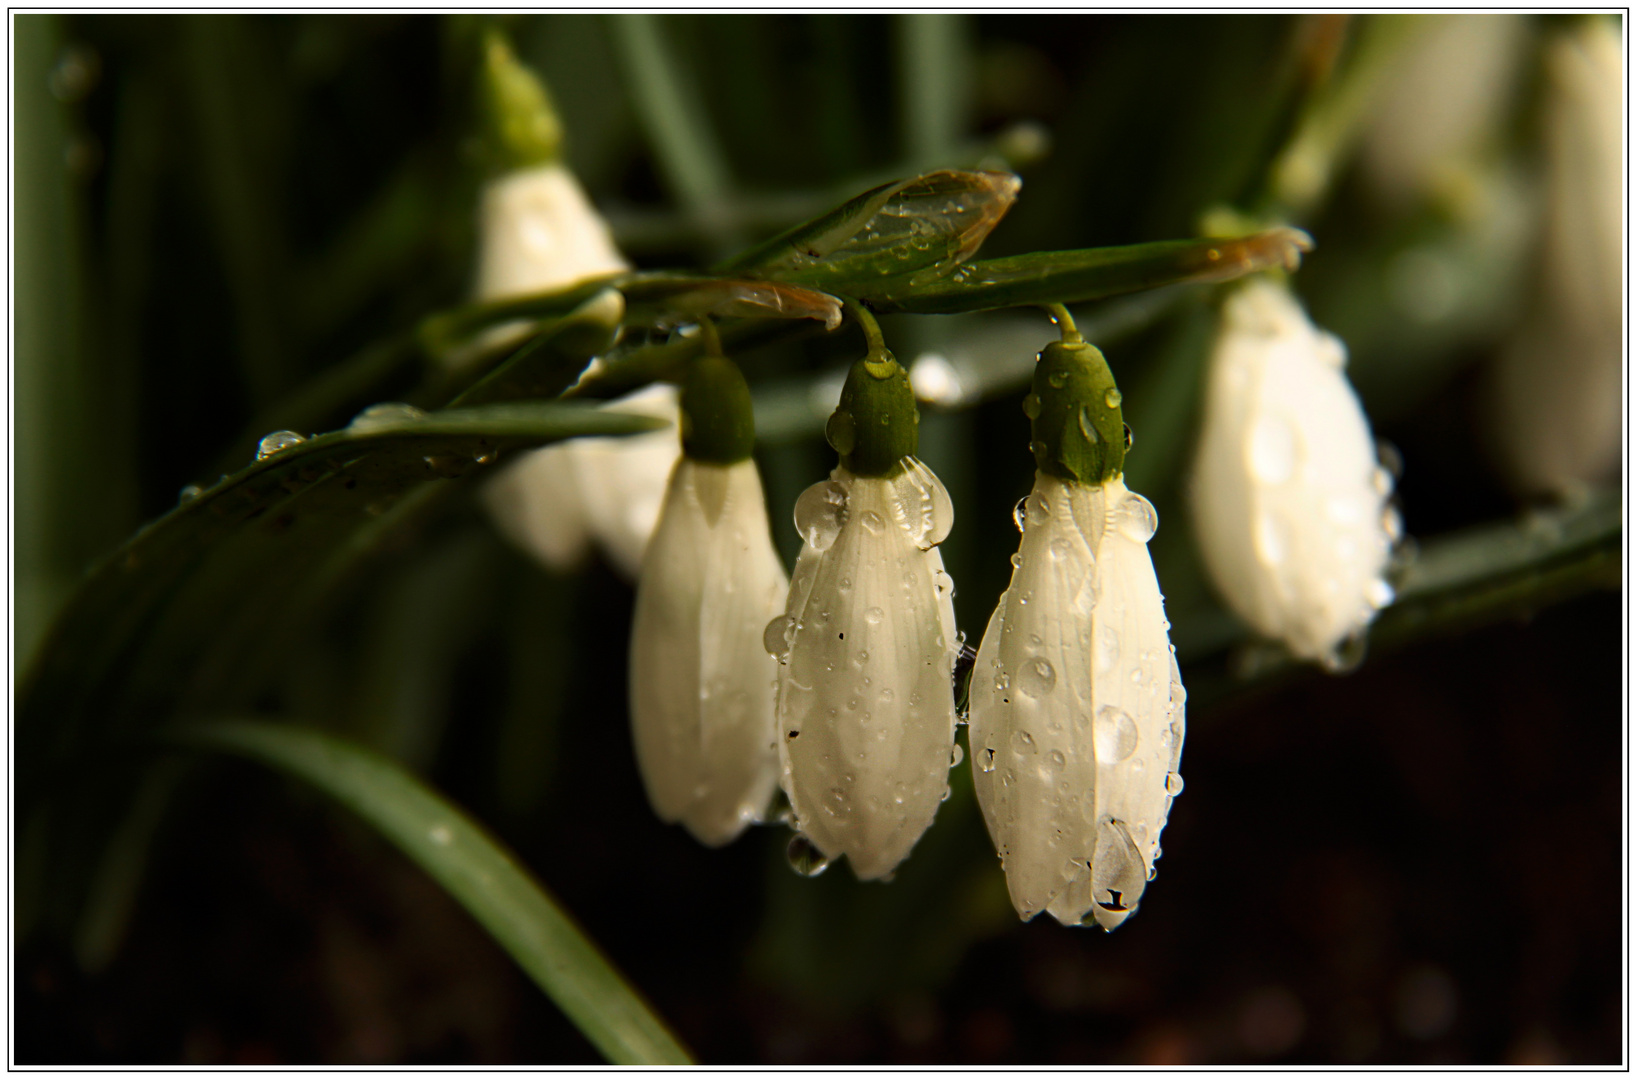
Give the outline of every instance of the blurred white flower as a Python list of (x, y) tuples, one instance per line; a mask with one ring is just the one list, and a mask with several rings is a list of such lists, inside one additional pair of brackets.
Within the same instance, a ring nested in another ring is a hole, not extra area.
[(630, 267), (615, 247), (607, 225), (592, 206), (576, 178), (560, 161), (553, 161), (504, 174), (487, 183), (482, 193), (480, 211), (480, 249), (476, 293), (478, 300), (492, 300), (562, 288), (586, 278), (620, 272)]
[(953, 506), (941, 482), (921, 462), (907, 456), (892, 477), (856, 476), (838, 465), (828, 480), (808, 488), (797, 501), (794, 520), (804, 540), (784, 615), (767, 625), (766, 650), (781, 658), (777, 718), (783, 785), (793, 807), (795, 828), (828, 860), (845, 854), (859, 880), (888, 877), (926, 830), (947, 793), (956, 725), (951, 678), (956, 647), (952, 584), (936, 548), (953, 524)]
[(1489, 441), (1513, 485), (1525, 493), (1564, 493), (1615, 475), (1620, 460), (1622, 407), (1624, 279), (1623, 274), (1625, 129), (1622, 112), (1626, 98), (1620, 29), (1614, 20), (1596, 16), (1554, 39), (1546, 50), (1546, 89), (1542, 129), (1545, 140), (1547, 210), (1541, 258), (1542, 288), (1518, 335), (1504, 351), (1493, 375)]
[[(660, 515), (668, 476), (681, 451), (676, 427), (632, 436), (578, 438), (526, 453), (502, 470), (482, 491), (481, 498), (501, 534), (553, 570), (571, 569), (584, 558), (590, 541), (595, 540), (617, 570), (629, 578), (637, 577), (644, 551)], [(611, 411), (678, 421), (678, 394), (675, 386), (657, 383), (603, 406)]]
[(1297, 657), (1334, 664), (1340, 644), (1361, 632), (1393, 596), (1382, 576), (1401, 527), (1396, 512), (1386, 504), (1393, 480), (1377, 463), (1369, 424), (1344, 373), (1345, 349), (1336, 338), (1315, 328), (1287, 287), (1261, 278), (1238, 289), (1225, 303), (1206, 378), (1204, 417), (1190, 490), (1196, 538), (1211, 580), (1229, 607), (1258, 633), (1283, 642)]
[(771, 539), (761, 482), (753, 459), (725, 465), (682, 458), (676, 463), (638, 584), (630, 654), (631, 717), (638, 765), (657, 816), (669, 823), (680, 821), (702, 844), (725, 845), (761, 816), (778, 784), (779, 764), (774, 725), (774, 686), (779, 664), (763, 648), (764, 628), (784, 607), (789, 584)]
[(1039, 473), (1019, 519), (1024, 529), (1011, 580), (985, 631), (972, 674), (969, 737), (976, 794), (1003, 865), (1014, 906), (1025, 921), (1046, 909), (1062, 924), (1116, 927), (1135, 909), (1153, 869), (1172, 799), (1182, 788), (1178, 770), (1185, 729), (1183, 691), (1147, 543), (1158, 524), (1152, 506), (1116, 476), (1094, 486)]

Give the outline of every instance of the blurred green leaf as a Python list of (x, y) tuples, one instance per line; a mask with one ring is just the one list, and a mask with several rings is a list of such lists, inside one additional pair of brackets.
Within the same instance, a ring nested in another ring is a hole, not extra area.
[(182, 705), (203, 709), (254, 692), (252, 673), (276, 662), (277, 652), (267, 635), (285, 606), (303, 595), (302, 583), (361, 537), (379, 538), (376, 525), (398, 505), (412, 505), (423, 490), (448, 489), (447, 480), (485, 468), (503, 453), (579, 435), (618, 435), (653, 429), (659, 422), (572, 404), (531, 402), (420, 414), (400, 406), (368, 411), (348, 428), (294, 444), (201, 491), (132, 537), (93, 569), (51, 632), (18, 693), (18, 752), (32, 762), (20, 802), (50, 785), (46, 765), (74, 749), (91, 724), (112, 735), (131, 723), (152, 722)]
[(177, 729), (173, 737), (183, 744), (245, 756), (309, 782), (366, 820), (448, 890), (555, 1002), (588, 1039), (616, 1065), (692, 1064), (689, 1054), (605, 956), (530, 873), (478, 823), (395, 764), (357, 746), (316, 731), (253, 721), (228, 721)]

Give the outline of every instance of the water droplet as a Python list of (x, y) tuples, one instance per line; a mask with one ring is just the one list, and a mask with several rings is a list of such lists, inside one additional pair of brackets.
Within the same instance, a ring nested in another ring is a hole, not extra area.
[(1137, 543), (1146, 544), (1153, 536), (1157, 529), (1157, 515), (1152, 505), (1142, 496), (1135, 493), (1128, 493), (1122, 500), (1115, 513), (1115, 525), (1126, 538)]
[(1395, 599), (1395, 591), (1386, 581), (1379, 579), (1373, 579), (1365, 586), (1365, 599), (1370, 606), (1378, 611), (1390, 605)]
[(951, 768), (959, 766), (964, 759), (964, 751), (961, 744), (957, 743), (953, 746), (951, 758)]
[(1089, 407), (1082, 406), (1078, 413), (1078, 425), (1083, 436), (1089, 444), (1096, 445), (1102, 441), (1100, 435), (1095, 426), (1095, 419)]
[(1034, 740), (1030, 733), (1023, 731), (1019, 731), (1014, 734), (1013, 742), (1014, 748), (1018, 753), (1023, 754), (1032, 753), (1034, 748)]
[(1051, 517), (1051, 509), (1049, 500), (1037, 492), (1033, 492), (1024, 499), (1024, 507), (1028, 524), (1033, 525), (1040, 525), (1048, 522)]
[(427, 415), (423, 410), (401, 402), (385, 402), (368, 406), (353, 417), (348, 426), (348, 432), (355, 435), (365, 434), (397, 427), (425, 419)]
[(867, 510), (860, 517), (860, 525), (873, 535), (880, 535), (885, 527), (885, 523), (879, 514), (873, 510)]
[(797, 500), (794, 510), (794, 522), (805, 543), (817, 551), (827, 550), (839, 534), (846, 519), (847, 491), (842, 484), (832, 481), (824, 481), (807, 488)]
[(1263, 512), (1257, 516), (1253, 529), (1253, 544), (1261, 560), (1268, 566), (1278, 566), (1284, 561), (1288, 547), (1284, 528), (1281, 522), (1270, 512)]
[(452, 832), (448, 826), (440, 823), (434, 826), (428, 831), (428, 838), (434, 844), (440, 846), (449, 846), (452, 842), (453, 836)]
[(293, 431), (284, 430), (271, 433), (263, 437), (259, 442), (256, 455), (256, 460), (263, 460), (301, 443), (306, 441), (305, 437)]
[(1116, 388), (1110, 388), (1105, 392), (1104, 399), (1106, 406), (1111, 409), (1117, 408), (1121, 405), (1123, 398), (1121, 392)]
[(1280, 484), (1289, 480), (1295, 469), (1297, 449), (1295, 431), (1285, 420), (1279, 417), (1264, 416), (1254, 425), (1245, 449), (1245, 465), (1254, 479), (1265, 484)]
[(1129, 424), (1123, 424), (1124, 444), (1125, 448), (1128, 452), (1132, 447), (1134, 443), (1134, 434), (1132, 429)]
[(1066, 371), (1060, 369), (1050, 373), (1047, 380), (1049, 385), (1054, 388), (1061, 388), (1065, 386), (1068, 380), (1069, 376)]
[(805, 877), (817, 877), (827, 869), (830, 863), (830, 858), (826, 856), (804, 835), (798, 834), (789, 841), (786, 850), (786, 859), (792, 870)]
[(1056, 673), (1051, 663), (1043, 657), (1037, 656), (1025, 662), (1019, 671), (1017, 684), (1020, 691), (1033, 698), (1039, 698), (1049, 694), (1056, 684)]
[(1025, 531), (1027, 519), (1027, 498), (1019, 500), (1017, 504), (1015, 504), (1013, 514), (1013, 520), (1017, 529), (1021, 534)]
[(1022, 557), (1020, 552), (1014, 552), (1010, 558), (1010, 562), (1014, 569), (1019, 569), (1022, 565)]
[(1112, 625), (1105, 625), (1099, 630), (1096, 654), (1096, 668), (1098, 674), (1103, 675), (1111, 671), (1118, 662), (1120, 655), (1120, 642), (1117, 630)]
[(1004, 692), (1010, 687), (1010, 679), (1008, 675), (1005, 671), (1001, 671), (996, 675), (995, 682), (995, 688), (997, 692)]
[(838, 454), (847, 455), (852, 453), (856, 442), (856, 430), (854, 420), (850, 413), (838, 409), (830, 415), (825, 427), (825, 436), (828, 443)]
[(1068, 559), (1072, 556), (1073, 547), (1069, 540), (1063, 537), (1058, 537), (1052, 541), (1049, 547), (1050, 556), (1055, 561), (1063, 561)]
[(179, 504), (185, 504), (191, 502), (200, 497), (203, 493), (203, 488), (195, 484), (190, 484), (185, 486), (180, 490), (178, 498)]
[(1402, 518), (1396, 508), (1389, 506), (1383, 509), (1381, 519), (1381, 527), (1390, 545), (1402, 540), (1403, 532)]
[(1167, 773), (1165, 780), (1165, 789), (1168, 795), (1175, 797), (1181, 794), (1184, 788), (1184, 781), (1179, 772), (1172, 771)]
[(1066, 766), (1066, 758), (1063, 752), (1059, 750), (1052, 750), (1048, 756), (1048, 761), (1049, 767), (1053, 770), (1060, 770)]
[(1119, 707), (1112, 705), (1103, 705), (1096, 713), (1093, 729), (1093, 741), (1094, 751), (1098, 764), (1111, 764), (1126, 760), (1134, 753), (1139, 742), (1139, 733), (1133, 718)]
[(1091, 896), (1095, 904), (1093, 914), (1104, 929), (1116, 926), (1135, 909), (1147, 882), (1147, 869), (1123, 822), (1116, 819), (1104, 819), (1099, 828), (1092, 863)]
[(1023, 398), (1022, 411), (1031, 421), (1039, 417), (1041, 409), (1041, 404), (1038, 396), (1032, 392)]
[(764, 649), (772, 656), (782, 661), (788, 657), (795, 636), (796, 620), (787, 614), (773, 617), (765, 628), (763, 638)]
[(978, 758), (979, 768), (982, 773), (993, 773), (995, 766), (995, 750), (991, 748), (985, 748)]
[(1384, 497), (1392, 493), (1394, 482), (1392, 476), (1386, 469), (1378, 467), (1372, 471), (1370, 482), (1372, 489), (1378, 494)]
[(884, 612), (882, 608), (873, 606), (865, 610), (865, 619), (868, 624), (873, 625), (878, 625), (884, 620)]

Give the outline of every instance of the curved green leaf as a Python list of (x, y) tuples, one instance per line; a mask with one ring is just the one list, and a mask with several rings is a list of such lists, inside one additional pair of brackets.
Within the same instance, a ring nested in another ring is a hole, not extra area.
[(1176, 284), (1229, 281), (1271, 267), (1296, 268), (1301, 253), (1312, 249), (1312, 240), (1298, 229), (1277, 228), (1241, 238), (1170, 241), (1128, 246), (1038, 253), (968, 263), (942, 279), (879, 292), (854, 292), (844, 283), (836, 283), (833, 291), (865, 299), (880, 312), (942, 314), (1054, 302), (1077, 303)]
[(286, 725), (247, 721), (230, 721), (182, 728), (172, 736), (184, 744), (248, 757), (308, 781), (366, 820), (448, 890), (557, 1004), (586, 1037), (614, 1064), (690, 1064), (693, 1059), (631, 986), (553, 898), (486, 829), (394, 763), (357, 746), (322, 733)]
[(332, 582), (337, 555), (353, 559), (381, 543), (383, 520), (396, 520), (399, 508), (424, 509), (453, 488), (449, 480), (486, 469), (509, 452), (579, 435), (618, 435), (653, 429), (662, 423), (573, 403), (526, 403), (420, 413), (402, 406), (366, 410), (349, 428), (296, 443), (199, 492), (141, 530), (92, 569), (50, 632), (18, 690), (18, 752), (31, 766), (19, 780), (20, 803), (49, 784), (48, 765), (75, 748), (90, 723), (110, 734), (175, 711), (230, 708), (255, 691), (256, 676), (272, 670), (279, 656), (275, 634), (285, 612), (312, 600), (312, 582)]

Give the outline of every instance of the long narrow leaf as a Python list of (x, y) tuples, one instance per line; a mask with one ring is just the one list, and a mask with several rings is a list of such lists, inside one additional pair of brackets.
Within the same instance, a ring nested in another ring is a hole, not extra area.
[(247, 721), (229, 721), (185, 728), (174, 736), (184, 744), (246, 756), (309, 782), (366, 820), (448, 890), (557, 1004), (586, 1037), (614, 1064), (690, 1064), (690, 1055), (605, 956), (531, 874), (483, 827), (395, 764), (364, 749), (322, 733), (286, 725)]

